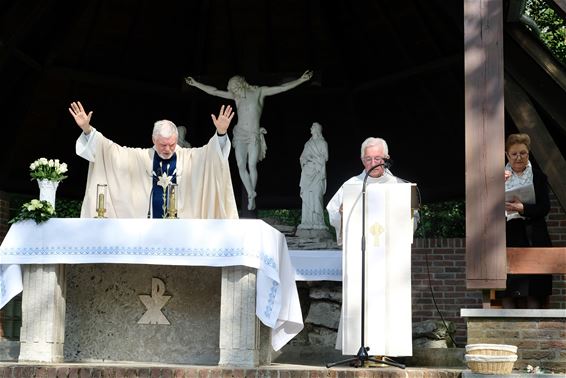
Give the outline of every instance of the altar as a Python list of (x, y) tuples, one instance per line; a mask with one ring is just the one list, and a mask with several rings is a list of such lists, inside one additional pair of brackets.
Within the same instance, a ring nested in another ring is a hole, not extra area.
[[(209, 363), (210, 356), (198, 356), (208, 349), (219, 352), (216, 358), (220, 365), (257, 366), (259, 362), (260, 329), (258, 319), (271, 330), (272, 349), (278, 350), (302, 330), (303, 325), (295, 278), (284, 235), (261, 220), (101, 219), (54, 219), (39, 225), (29, 220), (12, 225), (0, 248), (0, 299), (3, 304), (23, 287), (20, 361), (60, 362), (70, 355), (76, 360), (113, 360), (111, 340), (117, 349), (129, 344), (123, 339), (135, 335), (130, 344), (150, 353), (167, 353), (168, 357), (194, 353), (196, 359), (169, 362), (188, 363)], [(133, 354), (118, 359), (147, 359)], [(73, 348), (63, 344), (72, 340)], [(93, 344), (100, 345), (97, 353), (93, 348)], [(24, 274), (18, 277), (20, 264)], [(160, 345), (151, 349), (156, 340)], [(94, 297), (103, 303), (93, 303)], [(187, 318), (185, 312), (196, 315)], [(210, 267), (222, 267), (222, 271)]]

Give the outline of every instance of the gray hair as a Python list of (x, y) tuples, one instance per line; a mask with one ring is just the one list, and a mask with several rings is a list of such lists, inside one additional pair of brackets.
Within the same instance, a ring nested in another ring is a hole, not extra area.
[(161, 120), (154, 123), (152, 135), (153, 138), (160, 137), (168, 138), (172, 136), (178, 137), (178, 131), (176, 125), (172, 122), (168, 120)]
[(387, 157), (389, 156), (388, 152), (388, 148), (387, 144), (385, 140), (381, 138), (371, 137), (369, 137), (362, 143), (361, 148), (361, 157), (363, 158), (365, 154), (365, 151), (368, 147), (379, 146), (379, 145), (383, 147), (383, 152), (385, 156), (383, 157)]

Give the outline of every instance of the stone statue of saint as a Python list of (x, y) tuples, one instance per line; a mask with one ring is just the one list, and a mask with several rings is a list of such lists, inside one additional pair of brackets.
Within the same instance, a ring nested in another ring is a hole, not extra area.
[(239, 174), (248, 196), (248, 210), (254, 210), (256, 194), (255, 190), (258, 178), (257, 163), (265, 157), (267, 148), (264, 136), (266, 130), (260, 126), (260, 120), (266, 96), (278, 94), (289, 90), (311, 79), (313, 71), (306, 71), (300, 78), (277, 86), (260, 86), (250, 85), (242, 76), (234, 76), (228, 80), (227, 91), (197, 82), (192, 76), (185, 78), (186, 83), (214, 96), (235, 100), (238, 120), (233, 130), (233, 142)]
[(322, 134), (322, 126), (316, 122), (311, 126), (311, 131), (312, 137), (305, 143), (304, 148), (300, 157), (301, 172), (300, 185), (300, 194), (302, 201), (302, 212), (301, 223), (298, 227), (297, 236), (327, 236), (327, 227), (324, 220), (324, 210), (323, 197), (326, 191), (326, 171), (325, 166), (328, 159), (328, 146)]
[(187, 130), (188, 129), (184, 126), (177, 126), (178, 134), (178, 139), (177, 144), (181, 147), (187, 148), (191, 148), (191, 145), (186, 138)]

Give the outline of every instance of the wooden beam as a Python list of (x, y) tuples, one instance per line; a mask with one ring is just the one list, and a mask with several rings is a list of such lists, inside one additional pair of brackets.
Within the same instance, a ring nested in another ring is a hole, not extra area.
[(562, 64), (553, 56), (548, 52), (548, 48), (544, 46), (541, 42), (536, 41), (535, 37), (530, 33), (524, 32), (524, 26), (512, 25), (508, 25), (506, 29), (507, 34), (511, 36), (529, 55), (551, 78), (565, 91), (566, 91), (566, 72)]
[(464, 0), (465, 84), (465, 130), (466, 176), (466, 283), (468, 288), (504, 288), (507, 270), (505, 248), (504, 187), (502, 172), (504, 165), (504, 103), (503, 90), (504, 86), (503, 69), (503, 0)]
[[(540, 49), (541, 41), (533, 36), (531, 32), (521, 25), (508, 25), (505, 29), (508, 37), (505, 41), (505, 56), (507, 64), (505, 64), (505, 71), (513, 76), (516, 81), (533, 100), (541, 107), (564, 133), (566, 133), (566, 115), (564, 111), (564, 99), (566, 92), (566, 70), (560, 67), (557, 71), (549, 70), (556, 73), (551, 75), (547, 69), (538, 70), (542, 61), (547, 61), (546, 66), (552, 64), (555, 60), (550, 51), (545, 49)], [(531, 45), (537, 45), (536, 49), (545, 57), (539, 57), (535, 60), (529, 58), (533, 56)], [(520, 44), (512, 35), (525, 35), (524, 40)], [(560, 62), (558, 66), (563, 66)]]
[(566, 0), (546, 0), (547, 4), (555, 10), (562, 18), (566, 18)]
[(547, 175), (549, 183), (562, 207), (566, 210), (566, 177), (563, 176), (566, 171), (566, 161), (547, 129), (528, 96), (510, 75), (505, 75), (505, 97), (507, 105), (506, 108), (517, 127), (522, 132), (531, 135), (531, 149), (533, 154), (544, 173)]
[(66, 80), (70, 80), (82, 83), (87, 83), (96, 87), (103, 88), (108, 88), (114, 90), (121, 90), (130, 91), (138, 93), (147, 93), (173, 99), (178, 99), (182, 97), (183, 93), (177, 86), (173, 87), (135, 80), (125, 78), (114, 75), (101, 74), (88, 71), (84, 71), (71, 68), (50, 66), (45, 71), (45, 76), (49, 75), (58, 76)]
[(566, 247), (552, 247), (548, 248), (507, 248), (507, 262), (509, 274), (566, 274)]
[(495, 298), (495, 290), (485, 289), (483, 290), (482, 291), (482, 308), (487, 309), (492, 308), (491, 303)]
[(373, 80), (369, 80), (355, 87), (352, 92), (356, 94), (365, 91), (375, 90), (378, 87), (388, 85), (395, 82), (408, 79), (415, 76), (425, 75), (436, 72), (447, 71), (456, 66), (462, 64), (462, 58), (461, 54), (456, 54), (454, 55), (442, 57), (426, 63), (406, 69), (391, 73)]
[(472, 279), (467, 279), (466, 283), (467, 285), (467, 289), (505, 289), (506, 285), (506, 273), (504, 279), (495, 279), (491, 280), (487, 279), (480, 279), (476, 280)]

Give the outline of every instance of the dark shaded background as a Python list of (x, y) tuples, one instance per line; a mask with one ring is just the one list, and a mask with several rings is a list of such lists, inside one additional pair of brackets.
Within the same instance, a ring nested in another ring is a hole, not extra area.
[[(185, 85), (183, 78), (189, 76), (223, 89), (232, 75), (241, 74), (252, 84), (276, 85), (300, 76), (307, 68), (315, 71), (314, 79), (288, 92), (267, 98), (261, 125), (267, 129), (267, 158), (259, 164), (258, 208), (299, 208), (299, 156), (310, 135), (310, 125), (315, 121), (321, 123), (329, 148), (327, 201), (345, 179), (361, 172), (359, 144), (368, 136), (381, 136), (388, 141), (395, 174), (418, 183), (425, 202), (464, 197), (463, 2), (439, 0), (333, 1), (295, 0), (205, 1), (153, 1), (147, 0), (95, 1), (66, 1), (0, 0), (0, 105), (4, 129), (0, 191), (38, 194), (37, 184), (30, 181), (28, 165), (38, 157), (57, 158), (69, 164), (70, 177), (59, 186), (58, 196), (82, 199), (88, 164), (74, 154), (74, 143), (80, 131), (67, 111), (70, 101), (81, 100), (88, 110), (94, 110), (92, 124), (117, 143), (129, 146), (150, 146), (153, 121), (165, 118), (189, 127), (189, 140), (194, 147), (206, 143), (214, 131), (209, 115), (227, 102)], [(232, 153), (231, 164), (236, 197), (240, 201), (241, 184)]]

